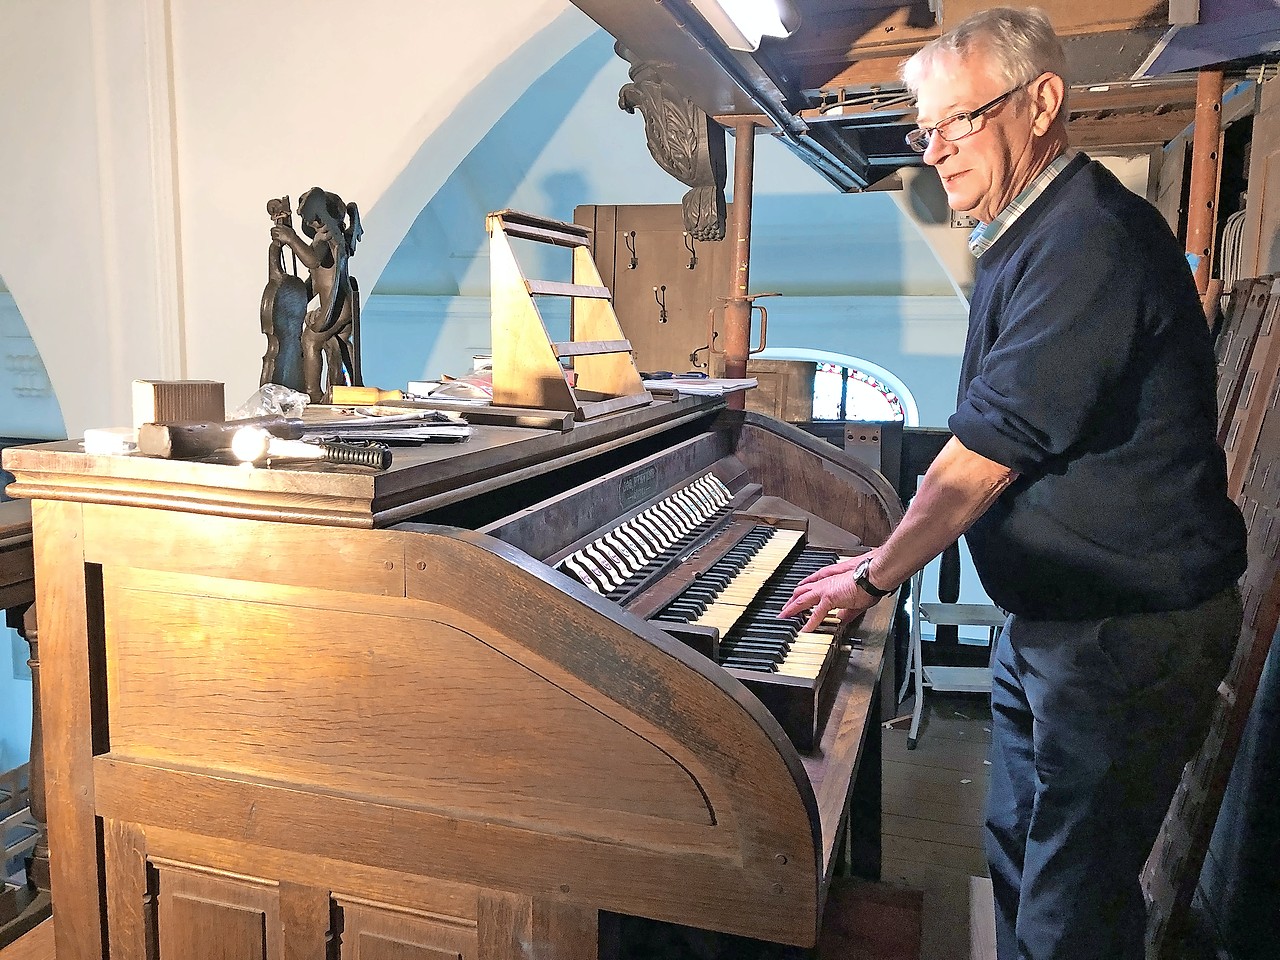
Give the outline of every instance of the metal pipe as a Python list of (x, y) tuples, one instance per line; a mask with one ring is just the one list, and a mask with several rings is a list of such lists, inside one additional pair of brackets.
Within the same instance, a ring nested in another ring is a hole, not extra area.
[(1198, 73), (1187, 225), (1186, 251), (1201, 258), (1195, 272), (1197, 287), (1201, 295), (1206, 292), (1210, 276), (1216, 220), (1216, 206), (1219, 180), (1223, 70), (1219, 67), (1202, 68)]
[[(725, 304), (724, 359), (724, 376), (731, 379), (745, 378), (749, 350), (752, 303), (749, 297), (750, 237), (751, 229), (754, 153), (754, 140), (757, 122), (754, 118), (741, 117), (734, 120), (734, 171), (732, 213), (733, 267), (730, 290)], [(745, 393), (738, 391), (729, 395), (728, 404), (731, 409), (744, 409)]]

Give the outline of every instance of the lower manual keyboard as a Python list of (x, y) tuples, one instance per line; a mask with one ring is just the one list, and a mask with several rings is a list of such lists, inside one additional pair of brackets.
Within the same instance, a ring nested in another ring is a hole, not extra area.
[(838, 618), (831, 614), (813, 633), (800, 631), (807, 618), (800, 616), (779, 620), (778, 614), (802, 579), (843, 558), (833, 550), (805, 547), (800, 532), (759, 525), (726, 555), (652, 618), (655, 622), (715, 627), (720, 634), (713, 658), (752, 691), (777, 720), (799, 751), (810, 752), (820, 738), (824, 715), (842, 675), (845, 661), (837, 640)]

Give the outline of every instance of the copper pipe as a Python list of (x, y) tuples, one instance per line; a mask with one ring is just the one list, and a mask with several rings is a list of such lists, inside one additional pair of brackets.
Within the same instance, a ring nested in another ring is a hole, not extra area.
[(1197, 288), (1202, 295), (1206, 292), (1210, 275), (1216, 223), (1216, 208), (1219, 179), (1223, 70), (1219, 67), (1202, 68), (1198, 74), (1187, 226), (1186, 251), (1201, 257), (1195, 273)]
[[(750, 337), (751, 302), (748, 298), (754, 153), (754, 137), (758, 120), (748, 117), (738, 117), (733, 120), (735, 147), (732, 213), (733, 270), (724, 312), (724, 376), (732, 379), (745, 378)], [(728, 395), (728, 407), (735, 409), (744, 409), (745, 393), (738, 391)]]

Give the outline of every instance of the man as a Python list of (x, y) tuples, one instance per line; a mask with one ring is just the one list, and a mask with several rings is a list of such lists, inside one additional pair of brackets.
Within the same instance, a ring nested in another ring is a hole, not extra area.
[(907, 139), (939, 173), (951, 207), (981, 221), (969, 243), (978, 258), (953, 436), (928, 471), (902, 522), (883, 547), (820, 571), (799, 587), (781, 615), (811, 610), (810, 626), (835, 608), (846, 621), (858, 616), (966, 531), (975, 565), (990, 597), (1010, 614), (993, 651), (991, 771), (985, 839), (995, 895), (999, 960), (1142, 959), (1145, 915), (1138, 878), (1185, 763), (1205, 736), (1217, 682), (1225, 674), (1241, 622), (1236, 581), (1245, 568), (1244, 522), (1225, 494), (1225, 461), (1215, 442), (1214, 369), (1209, 336), (1186, 259), (1158, 213), (1087, 156), (1067, 150), (1064, 51), (1039, 10), (992, 9), (970, 18), (910, 58), (902, 72), (918, 103), (918, 127)]

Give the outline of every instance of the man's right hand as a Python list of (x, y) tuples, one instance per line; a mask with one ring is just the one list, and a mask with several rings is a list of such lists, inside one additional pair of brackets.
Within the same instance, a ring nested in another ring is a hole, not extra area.
[(837, 611), (841, 624), (847, 624), (875, 605), (879, 598), (872, 597), (854, 583), (854, 569), (867, 558), (867, 553), (854, 558), (847, 559), (827, 566), (805, 578), (797, 587), (778, 615), (781, 620), (812, 610), (801, 631), (813, 633), (831, 611)]

